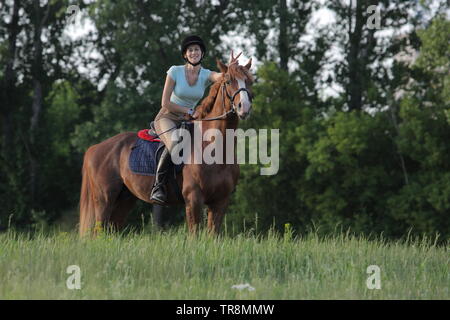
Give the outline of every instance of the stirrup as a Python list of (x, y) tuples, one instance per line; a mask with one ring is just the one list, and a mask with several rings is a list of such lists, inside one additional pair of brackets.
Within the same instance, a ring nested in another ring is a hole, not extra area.
[[(158, 184), (160, 185), (155, 185), (152, 190), (150, 197), (150, 200), (156, 202), (156, 204), (164, 206), (167, 206), (167, 190), (160, 190), (165, 188), (166, 187), (162, 184)], [(163, 196), (164, 199), (157, 197), (158, 195), (161, 196)], [(159, 194), (157, 193), (158, 191), (159, 193)]]

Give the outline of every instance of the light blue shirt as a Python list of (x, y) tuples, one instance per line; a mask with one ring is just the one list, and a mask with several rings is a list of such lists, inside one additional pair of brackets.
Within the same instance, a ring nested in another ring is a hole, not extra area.
[(170, 98), (170, 101), (174, 103), (184, 107), (191, 108), (195, 107), (204, 94), (206, 87), (210, 85), (211, 81), (208, 79), (211, 72), (210, 70), (205, 68), (201, 67), (198, 78), (197, 82), (192, 87), (188, 83), (185, 74), (185, 65), (181, 65), (177, 66), (171, 66), (167, 73), (175, 82), (174, 89)]

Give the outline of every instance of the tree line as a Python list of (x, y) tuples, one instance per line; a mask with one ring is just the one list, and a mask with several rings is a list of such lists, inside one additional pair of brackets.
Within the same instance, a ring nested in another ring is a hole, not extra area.
[[(336, 1), (271, 0), (252, 2), (239, 0), (197, 1), (117, 1), (103, 0), (94, 2), (5, 0), (1, 2), (0, 37), (1, 134), (0, 139), (0, 229), (12, 224), (22, 228), (33, 228), (42, 223), (50, 225), (57, 223), (66, 215), (76, 215), (81, 177), (82, 156), (87, 147), (123, 131), (136, 131), (147, 126), (158, 112), (166, 72), (171, 65), (181, 64), (180, 43), (186, 34), (198, 34), (205, 40), (208, 49), (203, 66), (216, 71), (215, 58), (226, 61), (230, 50), (240, 46), (249, 50), (259, 63), (253, 88), (255, 95), (251, 119), (241, 124), (243, 128), (280, 128), (280, 170), (275, 176), (260, 176), (258, 166), (242, 165), (240, 181), (227, 216), (227, 223), (241, 229), (245, 219), (247, 228), (266, 230), (272, 226), (282, 229), (287, 222), (301, 233), (313, 227), (329, 233), (341, 227), (366, 234), (375, 233), (398, 238), (407, 232), (448, 237), (450, 205), (449, 139), (450, 110), (449, 45), (450, 23), (445, 13), (447, 9), (445, 1), (354, 0)], [(67, 7), (77, 4), (84, 16), (96, 28), (80, 38), (68, 37)], [(372, 14), (366, 8), (377, 5), (380, 28), (374, 28), (366, 23)], [(327, 10), (334, 20), (327, 24), (316, 24), (317, 10)], [(250, 45), (224, 42), (224, 36), (234, 34), (250, 41)]]

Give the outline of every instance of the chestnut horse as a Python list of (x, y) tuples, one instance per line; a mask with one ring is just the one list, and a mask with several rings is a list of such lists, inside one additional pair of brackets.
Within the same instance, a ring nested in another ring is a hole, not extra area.
[[(134, 206), (137, 198), (150, 203), (150, 195), (155, 177), (135, 174), (130, 171), (128, 163), (131, 150), (138, 138), (133, 131), (119, 134), (91, 147), (85, 152), (82, 170), (82, 182), (80, 200), (80, 218), (79, 231), (81, 236), (88, 234), (94, 235), (104, 227), (110, 227), (119, 231), (124, 225), (128, 214)], [(208, 206), (208, 231), (218, 234), (231, 195), (238, 181), (239, 169), (235, 156), (234, 164), (226, 164), (226, 162), (209, 164), (204, 163), (196, 164), (191, 161), (184, 165), (181, 172), (176, 177), (186, 207), (186, 219), (190, 233), (195, 234), (201, 221), (203, 204)], [(202, 121), (202, 137), (204, 131), (213, 128), (221, 131), (224, 145), (226, 145), (226, 129), (236, 129), (240, 118), (244, 120), (251, 110), (251, 86), (253, 78), (250, 72), (251, 60), (244, 66), (239, 65), (233, 55), (228, 66), (217, 60), (218, 67), (222, 73), (222, 79), (211, 86), (209, 94), (196, 109), (194, 115), (195, 121)], [(180, 204), (179, 192), (169, 185), (167, 189), (168, 197), (168, 204)], [(209, 143), (204, 141), (202, 145), (203, 150)], [(194, 148), (192, 148), (191, 159), (193, 159)], [(224, 159), (227, 153), (223, 152)]]

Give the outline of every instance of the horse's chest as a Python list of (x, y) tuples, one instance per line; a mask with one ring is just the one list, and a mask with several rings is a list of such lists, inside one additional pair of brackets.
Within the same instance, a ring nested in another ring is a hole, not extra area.
[(236, 174), (234, 168), (227, 168), (223, 170), (212, 170), (209, 172), (207, 171), (203, 172), (201, 184), (202, 189), (208, 191), (224, 193), (230, 192), (233, 190), (236, 178)]

